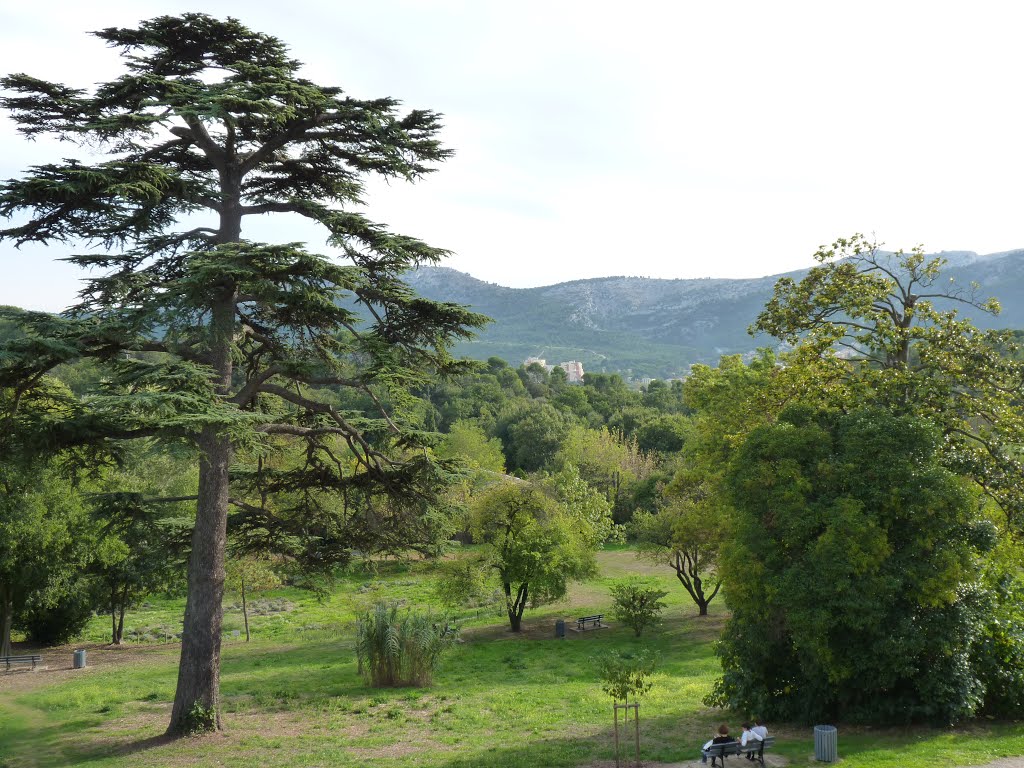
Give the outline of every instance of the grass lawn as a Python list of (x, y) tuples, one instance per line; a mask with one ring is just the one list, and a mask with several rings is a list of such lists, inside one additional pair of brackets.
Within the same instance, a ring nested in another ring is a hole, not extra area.
[[(595, 676), (593, 659), (608, 651), (644, 645), (659, 652), (661, 660), (654, 689), (641, 706), (644, 760), (667, 763), (691, 760), (716, 723), (725, 721), (737, 728), (741, 715), (705, 708), (701, 701), (718, 673), (712, 645), (724, 621), (721, 606), (712, 605), (712, 615), (701, 620), (672, 575), (634, 561), (630, 551), (618, 549), (600, 553), (602, 577), (574, 588), (567, 601), (528, 613), (523, 636), (512, 637), (501, 616), (471, 614), (461, 642), (443, 661), (432, 688), (375, 690), (363, 685), (352, 654), (352, 624), (358, 611), (383, 596), (418, 605), (430, 603), (428, 563), (388, 572), (348, 575), (325, 602), (291, 589), (257, 597), (262, 613), (251, 618), (255, 638), (248, 644), (230, 637), (242, 625), (239, 611), (228, 610), (222, 672), (224, 733), (166, 743), (161, 736), (168, 720), (175, 682), (178, 645), (161, 641), (179, 630), (183, 601), (156, 601), (125, 619), (138, 642), (116, 650), (101, 646), (110, 621), (98, 617), (85, 633), (90, 665), (87, 670), (70, 671), (71, 648), (43, 649), (46, 671), (0, 675), (0, 768), (42, 768), (62, 766), (423, 766), (481, 768), (591, 765), (612, 759), (611, 707)], [(1024, 755), (1024, 725), (977, 723), (955, 729), (856, 729), (840, 725), (840, 754), (846, 766), (871, 768), (982, 764), (1000, 756)], [(656, 573), (671, 593), (664, 626), (638, 641), (622, 626), (553, 639), (553, 621), (608, 609), (607, 580), (633, 570)], [(779, 742), (775, 754), (795, 765), (813, 764), (810, 727), (768, 724)]]

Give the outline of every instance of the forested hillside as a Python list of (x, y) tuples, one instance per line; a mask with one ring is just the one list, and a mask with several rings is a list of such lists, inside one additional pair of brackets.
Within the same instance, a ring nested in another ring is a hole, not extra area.
[[(457, 353), (481, 360), (495, 355), (516, 362), (531, 356), (546, 357), (549, 361), (582, 360), (587, 370), (622, 373), (636, 377), (673, 377), (685, 373), (693, 362), (714, 363), (723, 354), (741, 354), (778, 343), (763, 336), (753, 338), (746, 331), (771, 294), (779, 275), (752, 279), (708, 279), (670, 280), (635, 277), (609, 277), (575, 281), (537, 288), (513, 289), (478, 280), (467, 274), (443, 267), (424, 267), (408, 277), (417, 292), (429, 298), (467, 304), (495, 320), (473, 340), (457, 344)], [(969, 309), (962, 313), (982, 328), (1024, 328), (1024, 249), (982, 256), (964, 251), (939, 253), (948, 262), (942, 278), (969, 290), (972, 282), (979, 284), (979, 294), (999, 298), (1004, 310), (998, 317)], [(806, 270), (787, 275), (800, 280)]]

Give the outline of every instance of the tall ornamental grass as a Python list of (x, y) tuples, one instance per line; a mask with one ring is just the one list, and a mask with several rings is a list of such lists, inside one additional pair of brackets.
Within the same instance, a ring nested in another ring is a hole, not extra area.
[(397, 604), (380, 602), (359, 619), (356, 650), (360, 671), (372, 687), (423, 686), (431, 685), (433, 672), (443, 652), (455, 642), (457, 632), (443, 620), (431, 615), (399, 610)]

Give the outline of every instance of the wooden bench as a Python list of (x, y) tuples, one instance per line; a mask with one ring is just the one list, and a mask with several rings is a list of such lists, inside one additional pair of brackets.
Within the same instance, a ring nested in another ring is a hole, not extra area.
[(602, 622), (603, 620), (603, 613), (591, 616), (579, 617), (577, 620), (577, 631), (583, 631), (587, 629), (587, 623), (591, 624), (591, 628), (601, 628), (604, 626)]
[(35, 670), (37, 665), (41, 660), (41, 655), (14, 655), (10, 656), (0, 656), (0, 665), (6, 666), (6, 671), (10, 671), (13, 665), (27, 665), (31, 664), (32, 670)]
[(774, 743), (774, 737), (769, 736), (760, 742), (755, 739), (749, 739), (746, 747), (742, 746), (738, 740), (719, 744), (713, 744), (704, 751), (707, 756), (711, 757), (711, 765), (716, 767), (719, 757), (724, 768), (726, 757), (744, 755), (748, 753), (752, 754), (755, 762), (765, 765), (763, 755), (765, 750), (771, 749)]

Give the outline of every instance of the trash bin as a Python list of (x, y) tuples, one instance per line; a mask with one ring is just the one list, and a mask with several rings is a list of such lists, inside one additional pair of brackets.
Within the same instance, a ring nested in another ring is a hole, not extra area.
[(86, 668), (86, 650), (75, 650), (73, 653), (73, 668), (77, 669)]
[(556, 638), (560, 638), (564, 639), (566, 635), (565, 624), (564, 620), (558, 619), (560, 620), (556, 620), (555, 629), (555, 634)]
[(837, 728), (830, 725), (816, 725), (814, 728), (814, 752), (815, 760), (823, 762), (833, 762), (837, 760)]

